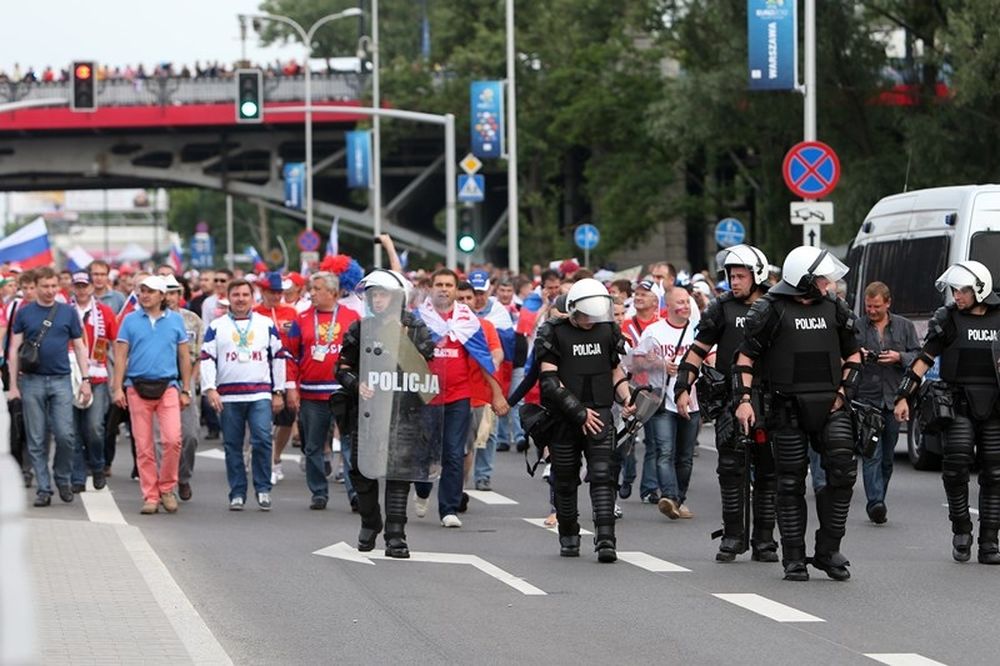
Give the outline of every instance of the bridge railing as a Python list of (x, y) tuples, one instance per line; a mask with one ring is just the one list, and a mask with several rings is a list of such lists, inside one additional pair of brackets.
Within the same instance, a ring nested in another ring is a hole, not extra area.
[[(111, 79), (98, 82), (98, 106), (139, 106), (235, 102), (236, 85), (234, 78), (200, 78), (153, 77), (133, 80)], [(313, 74), (311, 82), (313, 101), (334, 101), (357, 100), (362, 96), (368, 75), (349, 72)], [(0, 102), (53, 98), (70, 98), (70, 82), (21, 82), (0, 82)], [(304, 101), (304, 76), (283, 76), (264, 79), (264, 102), (285, 101)]]

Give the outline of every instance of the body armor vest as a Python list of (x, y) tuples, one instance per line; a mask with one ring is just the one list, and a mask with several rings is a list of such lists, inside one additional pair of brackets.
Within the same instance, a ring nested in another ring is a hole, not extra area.
[(780, 298), (771, 307), (777, 309), (780, 318), (763, 361), (764, 371), (769, 389), (791, 394), (837, 391), (842, 375), (842, 370), (837, 318), (837, 304), (827, 298), (807, 305), (789, 298)]
[(597, 324), (589, 330), (584, 330), (565, 322), (553, 327), (553, 337), (560, 356), (558, 374), (562, 384), (587, 407), (598, 408), (610, 408), (614, 402), (612, 374), (614, 357), (617, 353), (615, 348), (614, 323)]
[(724, 318), (724, 327), (717, 343), (716, 358), (716, 368), (728, 377), (737, 349), (744, 339), (746, 320), (746, 316), (750, 309), (749, 305), (734, 299), (728, 299), (720, 302)]
[(997, 380), (992, 349), (992, 345), (1000, 329), (1000, 308), (990, 308), (985, 314), (980, 316), (963, 313), (957, 310), (949, 311), (956, 330), (956, 336), (953, 342), (945, 348), (940, 359), (940, 375), (942, 380), (959, 385), (990, 385), (996, 388)]

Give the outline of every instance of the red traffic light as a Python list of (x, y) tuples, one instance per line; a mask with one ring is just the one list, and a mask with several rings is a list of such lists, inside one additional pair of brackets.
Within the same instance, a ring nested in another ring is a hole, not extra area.
[(79, 80), (86, 80), (91, 78), (92, 72), (91, 67), (87, 64), (79, 64), (75, 67), (74, 74), (75, 78)]

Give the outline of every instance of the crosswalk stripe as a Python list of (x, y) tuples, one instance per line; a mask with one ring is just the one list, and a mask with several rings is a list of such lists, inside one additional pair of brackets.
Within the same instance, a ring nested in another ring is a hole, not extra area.
[(756, 594), (748, 593), (740, 593), (738, 594), (713, 594), (715, 597), (741, 607), (778, 622), (825, 622), (825, 620)]
[[(523, 518), (524, 521), (547, 530), (555, 534), (558, 534), (558, 530), (557, 526), (549, 527), (544, 524), (545, 520), (544, 518)], [(593, 533), (585, 529), (581, 528), (579, 533), (583, 536), (592, 535)]]
[(618, 558), (623, 561), (648, 571), (660, 573), (671, 573), (690, 572), (691, 570), (661, 559), (640, 551), (618, 551)]
[(869, 658), (889, 666), (946, 666), (941, 662), (936, 661), (915, 653), (868, 653), (864, 655)]
[(466, 492), (471, 498), (489, 505), (518, 505), (517, 501), (502, 495), (493, 491), (488, 491), (466, 490)]

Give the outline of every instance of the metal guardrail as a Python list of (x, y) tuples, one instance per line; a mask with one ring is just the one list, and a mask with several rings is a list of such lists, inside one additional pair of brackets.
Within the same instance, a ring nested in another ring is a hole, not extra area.
[[(98, 82), (98, 106), (127, 106), (172, 105), (233, 102), (236, 94), (234, 78), (203, 78), (152, 77), (132, 80), (110, 79)], [(311, 75), (312, 96), (314, 101), (337, 101), (358, 100), (362, 95), (369, 75), (350, 72)], [(6, 82), (0, 82), (0, 103), (51, 98), (70, 99), (70, 82)], [(264, 79), (264, 102), (287, 101), (304, 101), (304, 76), (283, 76)]]

